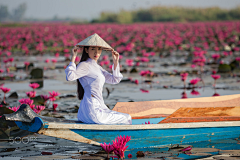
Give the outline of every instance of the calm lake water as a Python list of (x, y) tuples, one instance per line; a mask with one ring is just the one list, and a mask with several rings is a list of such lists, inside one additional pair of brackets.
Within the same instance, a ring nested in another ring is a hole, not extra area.
[[(229, 75), (223, 74), (221, 78), (217, 81), (216, 89), (213, 88), (213, 80), (211, 77), (211, 69), (208, 65), (203, 76), (205, 86), (200, 81), (198, 87), (194, 90), (199, 93), (196, 95), (191, 94), (192, 89), (183, 90), (183, 84), (179, 75), (175, 75), (175, 70), (182, 71), (191, 71), (190, 65), (180, 67), (175, 64), (170, 63), (168, 67), (163, 67), (162, 64), (167, 61), (170, 62), (177, 63), (177, 60), (170, 61), (167, 59), (157, 59), (156, 62), (149, 63), (150, 65), (154, 65), (154, 68), (147, 68), (157, 73), (158, 73), (158, 77), (154, 77), (151, 84), (142, 82), (144, 79), (137, 73), (122, 73), (124, 77), (124, 80), (129, 77), (140, 80), (138, 85), (131, 82), (125, 82), (123, 81), (116, 85), (105, 84), (103, 90), (104, 103), (112, 109), (117, 102), (140, 101), (165, 100), (176, 99), (181, 99), (183, 91), (187, 94), (187, 98), (210, 97), (216, 94), (223, 95), (240, 94), (239, 76), (232, 77)], [(87, 151), (87, 154), (95, 154), (101, 150), (101, 147), (81, 143), (37, 134), (30, 134), (22, 141), (0, 141), (0, 159), (8, 159), (13, 160), (24, 159), (28, 160), (32, 159), (82, 159), (79, 156), (79, 152)], [(229, 155), (230, 151), (227, 150), (236, 150), (233, 155), (237, 158), (236, 154), (240, 149), (239, 139), (223, 139), (221, 141), (201, 142), (184, 145), (182, 147), (192, 146), (193, 148), (192, 153), (183, 153), (176, 149), (168, 149), (172, 146), (164, 146), (160, 148), (148, 148), (129, 150), (125, 151), (125, 159), (128, 159), (128, 155), (132, 154), (132, 159), (137, 159), (136, 154), (139, 150), (145, 152), (145, 155), (144, 159), (190, 159), (207, 159), (207, 157), (217, 156), (219, 157)], [(37, 90), (37, 95), (48, 94), (48, 91), (57, 91), (61, 93), (61, 95), (76, 95), (76, 82), (67, 82), (65, 79), (64, 69), (56, 69), (54, 70), (48, 70), (44, 71), (44, 76), (49, 78), (43, 78), (43, 87)], [(4, 87), (11, 88), (11, 93), (15, 91), (19, 94), (19, 98), (15, 100), (6, 99), (11, 107), (19, 105), (18, 99), (26, 98), (25, 92), (32, 89), (28, 86), (31, 80), (19, 80), (17, 81), (4, 81)], [(56, 101), (58, 106), (56, 113), (68, 119), (77, 119), (77, 112), (66, 112), (66, 109), (72, 109), (76, 106), (79, 106), (80, 102), (77, 98), (63, 98)], [(54, 155), (41, 155), (42, 150), (43, 151), (51, 152)], [(191, 79), (196, 77), (199, 75), (189, 75), (187, 82)], [(36, 66), (43, 67), (44, 63), (36, 62)], [(142, 66), (138, 67), (139, 71), (147, 69), (146, 67)], [(62, 66), (66, 63), (59, 63), (58, 66)], [(19, 72), (16, 74), (21, 75), (25, 72)], [(147, 90), (149, 92), (142, 92), (141, 89)], [(110, 94), (107, 93), (107, 88), (110, 92)], [(1, 97), (3, 96), (1, 92)], [(221, 149), (217, 151), (216, 149)]]

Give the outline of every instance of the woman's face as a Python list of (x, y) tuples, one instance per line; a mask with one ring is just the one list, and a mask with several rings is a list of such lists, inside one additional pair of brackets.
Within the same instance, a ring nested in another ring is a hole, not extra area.
[(88, 48), (84, 48), (87, 50), (84, 50), (88, 53), (89, 57), (97, 62), (97, 61), (99, 58), (102, 52), (102, 48), (100, 47), (90, 47), (87, 49)]

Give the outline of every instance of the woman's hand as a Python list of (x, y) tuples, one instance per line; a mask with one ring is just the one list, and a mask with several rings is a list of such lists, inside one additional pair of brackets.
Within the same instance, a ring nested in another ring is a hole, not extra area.
[(114, 70), (115, 70), (118, 64), (119, 58), (119, 53), (116, 51), (112, 50), (112, 55), (114, 66)]
[(76, 56), (77, 58), (78, 51), (76, 51), (80, 48), (78, 46), (74, 46), (72, 49), (72, 56), (73, 54), (71, 61), (71, 62), (75, 62)]
[(72, 49), (72, 53), (74, 57), (76, 57), (78, 53), (78, 51), (76, 51), (80, 48), (78, 46), (74, 46)]

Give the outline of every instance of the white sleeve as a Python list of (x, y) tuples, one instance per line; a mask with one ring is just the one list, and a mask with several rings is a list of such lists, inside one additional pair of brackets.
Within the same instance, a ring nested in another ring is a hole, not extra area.
[(76, 68), (76, 64), (72, 62), (70, 62), (68, 66), (67, 66), (65, 70), (66, 78), (67, 81), (73, 81), (77, 79), (87, 75), (89, 72), (88, 64), (83, 62), (80, 62)]
[(112, 68), (113, 74), (112, 74), (105, 70), (101, 67), (101, 69), (105, 77), (105, 83), (114, 84), (116, 84), (120, 82), (123, 77), (123, 76), (120, 72), (120, 71), (119, 62), (116, 68), (116, 70), (114, 70), (114, 65), (113, 63)]

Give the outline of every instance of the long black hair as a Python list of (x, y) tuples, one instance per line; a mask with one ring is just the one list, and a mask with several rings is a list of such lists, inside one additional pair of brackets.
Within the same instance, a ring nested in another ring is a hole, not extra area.
[[(76, 82), (77, 80), (77, 95), (79, 100), (82, 100), (84, 95), (84, 90), (79, 80), (77, 78)], [(88, 54), (87, 52), (86, 54), (85, 47), (88, 51), (89, 47), (90, 46), (84, 46), (83, 51), (80, 62), (79, 63), (83, 61), (85, 61), (89, 58), (90, 58)]]

